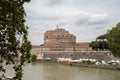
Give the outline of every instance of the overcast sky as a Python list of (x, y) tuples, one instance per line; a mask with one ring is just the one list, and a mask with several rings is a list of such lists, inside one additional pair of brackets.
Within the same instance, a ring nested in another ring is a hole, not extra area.
[(100, 35), (105, 33), (108, 29), (110, 29), (115, 26), (119, 21), (120, 23), (120, 0), (31, 0), (31, 2), (27, 4), (24, 5), (26, 12), (27, 16), (26, 17), (27, 22), (26, 23), (29, 27), (29, 40), (35, 45), (39, 45), (43, 43), (43, 39), (44, 33), (45, 31), (50, 30), (56, 29), (57, 24), (60, 28), (64, 28), (71, 33), (75, 35), (76, 35), (77, 41), (78, 42), (89, 42), (95, 40), (96, 37)]

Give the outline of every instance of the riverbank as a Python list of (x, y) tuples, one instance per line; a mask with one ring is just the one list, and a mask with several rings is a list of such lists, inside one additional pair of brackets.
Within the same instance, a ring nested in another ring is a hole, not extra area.
[(116, 66), (108, 65), (93, 65), (83, 64), (71, 63), (68, 65), (74, 66), (85, 67), (96, 68), (105, 69), (109, 69), (120, 70), (120, 66)]
[(48, 61), (38, 60), (37, 60), (37, 62), (47, 63), (51, 64), (49, 63), (55, 63), (63, 65), (74, 66), (81, 67), (85, 67), (94, 68), (105, 69), (118, 70), (120, 70), (120, 66), (106, 65), (98, 65), (90, 64), (86, 64), (72, 63), (67, 63), (61, 62), (63, 63), (59, 62)]

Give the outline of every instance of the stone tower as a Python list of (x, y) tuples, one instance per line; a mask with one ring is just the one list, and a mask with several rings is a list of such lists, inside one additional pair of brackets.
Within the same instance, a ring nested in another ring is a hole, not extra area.
[(69, 33), (69, 32), (64, 29), (60, 28), (56, 28), (58, 29), (46, 31), (44, 34), (44, 47), (47, 48), (73, 48), (75, 46), (76, 42), (76, 36), (74, 36), (74, 35)]

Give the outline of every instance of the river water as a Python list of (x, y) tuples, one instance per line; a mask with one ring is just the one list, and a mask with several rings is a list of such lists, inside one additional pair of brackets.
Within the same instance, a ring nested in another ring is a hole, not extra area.
[[(41, 63), (37, 62), (39, 63), (35, 63), (27, 64), (24, 68), (24, 75), (23, 80), (120, 80), (120, 71), (116, 70), (102, 69), (95, 68), (79, 67), (74, 66), (64, 65), (53, 63)], [(8, 73), (7, 71), (7, 76), (12, 76), (13, 74), (13, 70), (11, 70), (11, 66), (7, 67), (6, 66)]]

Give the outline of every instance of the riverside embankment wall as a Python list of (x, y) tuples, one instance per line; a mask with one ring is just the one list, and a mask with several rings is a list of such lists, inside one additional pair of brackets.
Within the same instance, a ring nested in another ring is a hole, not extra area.
[(91, 59), (95, 59), (99, 61), (103, 60), (107, 61), (112, 59), (113, 57), (112, 53), (109, 51), (49, 51), (47, 52), (42, 52), (43, 56), (43, 58), (51, 58), (51, 60), (55, 61), (56, 59), (60, 57), (63, 58), (70, 58), (74, 60), (77, 59), (83, 58), (87, 59), (87, 58)]

